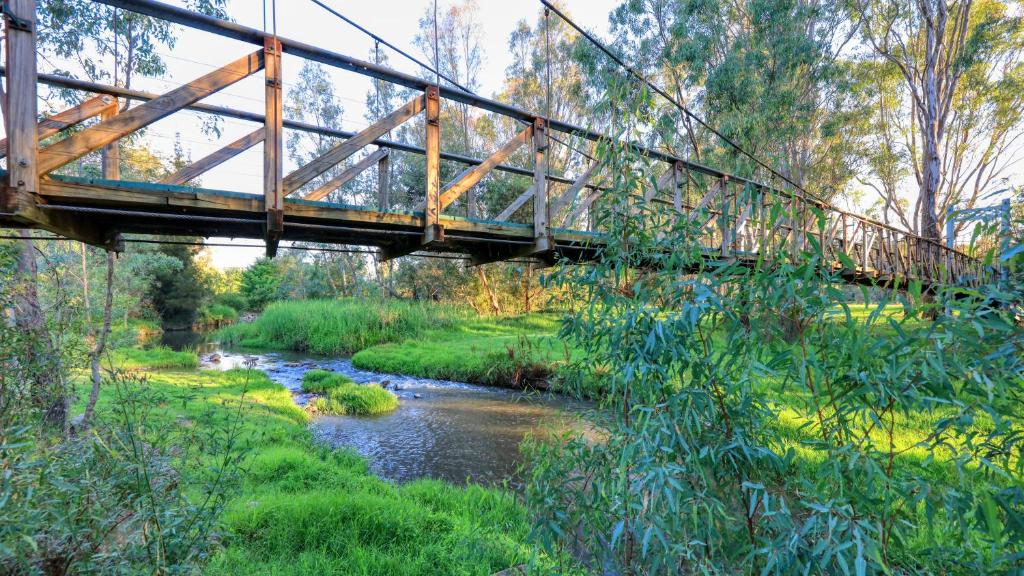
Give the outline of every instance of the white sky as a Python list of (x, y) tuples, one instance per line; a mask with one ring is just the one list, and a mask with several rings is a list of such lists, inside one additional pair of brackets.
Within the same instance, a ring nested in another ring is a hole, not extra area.
[[(133, 83), (136, 88), (156, 92), (164, 92), (254, 50), (254, 46), (193, 29), (180, 29), (178, 42), (172, 51), (161, 51), (168, 68), (163, 79), (139, 78)], [(277, 0), (277, 32), (282, 37), (301, 41), (365, 60), (374, 44), (371, 39), (308, 0)], [(400, 48), (425, 61), (424, 55), (414, 47), (413, 40), (419, 31), (419, 20), (433, 5), (432, 0), (324, 0), (328, 5)], [(480, 74), (482, 95), (491, 96), (502, 87), (505, 68), (512, 62), (507, 46), (508, 37), (520, 19), (536, 22), (542, 5), (536, 1), (478, 0), (480, 21), (484, 30), (485, 56)], [(180, 133), (181, 142), (194, 161), (256, 128), (256, 124), (225, 118), (221, 139), (213, 139), (201, 133), (201, 115), (185, 111), (177, 113), (153, 125), (147, 133), (153, 148), (168, 156), (172, 153), (175, 134)], [(261, 193), (262, 147), (256, 146), (202, 176), (202, 185), (206, 188)], [(363, 116), (365, 96), (370, 87), (369, 78), (352, 73), (328, 68), (334, 80), (345, 111), (342, 129), (358, 130), (366, 126)], [(257, 74), (208, 98), (203, 101), (261, 113), (263, 104), (262, 74)], [(608, 31), (608, 14), (620, 0), (566, 0), (563, 5), (578, 23), (603, 35)], [(214, 267), (245, 267), (265, 252), (262, 248), (216, 247), (211, 249)], [(227, 11), (237, 23), (256, 28), (263, 28), (263, 0), (232, 0)], [(282, 61), (284, 88), (286, 92), (294, 83), (303, 61), (286, 53)], [(398, 54), (388, 51), (390, 67), (419, 76), (419, 68)], [(285, 173), (295, 168), (286, 158)], [(243, 244), (253, 244), (253, 240), (237, 240)], [(441, 8), (449, 4), (440, 0)]]

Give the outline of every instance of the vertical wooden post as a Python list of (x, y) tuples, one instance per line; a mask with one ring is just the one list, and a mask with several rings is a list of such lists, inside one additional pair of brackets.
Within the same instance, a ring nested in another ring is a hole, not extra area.
[(673, 179), (673, 206), (678, 215), (682, 213), (682, 191), (683, 181), (686, 176), (682, 162), (676, 161), (678, 162), (673, 163)]
[(440, 197), (440, 125), (439, 121), (440, 105), (439, 88), (435, 86), (428, 86), (426, 92), (426, 104), (425, 108), (426, 122), (426, 199), (424, 211), (424, 243), (443, 239), (443, 231), (439, 225)]
[[(120, 162), (119, 141), (115, 141), (102, 148), (101, 154), (103, 179), (116, 180), (120, 178), (120, 172), (119, 168)], [(105, 121), (115, 116), (119, 113), (119, 107), (116, 98), (114, 102), (108, 109), (101, 112), (101, 120)]]
[(535, 160), (534, 173), (534, 226), (535, 248), (537, 252), (552, 249), (549, 232), (549, 222), (550, 218), (548, 202), (547, 159), (548, 142), (546, 120), (539, 118), (534, 120), (533, 143)]
[(35, 16), (36, 0), (7, 0), (7, 13), (5, 17), (7, 100), (5, 120), (8, 139), (8, 185), (20, 192), (36, 193), (39, 189), (39, 176), (37, 172), (37, 76)]
[(264, 46), (265, 76), (266, 80), (265, 95), (264, 179), (265, 208), (267, 218), (265, 231), (266, 253), (268, 257), (275, 257), (284, 226), (283, 155), (283, 105), (281, 71), (281, 43), (275, 38), (266, 38)]
[(386, 210), (390, 208), (390, 153), (381, 158), (378, 162), (378, 206), (381, 211)]

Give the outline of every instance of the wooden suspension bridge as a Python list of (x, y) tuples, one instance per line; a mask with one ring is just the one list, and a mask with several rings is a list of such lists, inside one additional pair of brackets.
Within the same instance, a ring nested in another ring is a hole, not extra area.
[[(608, 139), (603, 134), (324, 49), (150, 0), (99, 0), (103, 3), (250, 44), (258, 48), (168, 92), (157, 94), (38, 73), (36, 59), (35, 0), (9, 0), (5, 3), (7, 103), (5, 117), (8, 138), (0, 146), (9, 163), (0, 192), (0, 226), (43, 229), (97, 246), (120, 251), (122, 233), (263, 239), (272, 257), (283, 240), (377, 247), (383, 260), (423, 251), (466, 254), (477, 264), (523, 257), (549, 263), (563, 257), (577, 262), (600, 257), (603, 240), (588, 214), (606, 191), (599, 183), (600, 166), (592, 160), (574, 177), (549, 174), (550, 145), (561, 137), (594, 142)], [(652, 149), (634, 148), (659, 170), (641, 201), (665, 207), (679, 218), (699, 219), (708, 258), (758, 262), (817, 245), (848, 282), (889, 285), (919, 281), (927, 288), (943, 285), (976, 285), (993, 274), (980, 261), (954, 249), (801, 195), (789, 193)], [(415, 94), (409, 101), (357, 133), (283, 119), (281, 59), (284, 53), (405, 87)], [(120, 179), (117, 141), (183, 109), (253, 122), (257, 129), (155, 183)], [(473, 158), (441, 150), (440, 115), (442, 99), (515, 120), (522, 128), (488, 158)], [(451, 205), (496, 170), (530, 180), (529, 187), (492, 219), (472, 219), (449, 214)], [(188, 182), (259, 143), (263, 149), (262, 191), (232, 192), (188, 186)], [(426, 158), (421, 203), (412, 210), (393, 210), (388, 164), (399, 151)], [(329, 150), (289, 174), (283, 173), (283, 135), (286, 128), (340, 139)], [(265, 77), (263, 114), (202, 103), (203, 99), (254, 74)], [(93, 94), (79, 105), (38, 121), (36, 91), (41, 83)], [(377, 192), (373, 207), (324, 202), (329, 194), (376, 166)], [(99, 150), (102, 155), (102, 178), (67, 177), (53, 172)], [(388, 139), (386, 135), (418, 115), (423, 115), (423, 147)], [(519, 149), (528, 149), (533, 165), (524, 167), (506, 163)], [(442, 161), (463, 166), (449, 183), (442, 183)], [(768, 217), (771, 206), (784, 206), (783, 217)], [(123, 110), (118, 99), (129, 99), (139, 104)], [(512, 222), (516, 214), (532, 215), (529, 222)], [(323, 175), (345, 168), (326, 182)]]

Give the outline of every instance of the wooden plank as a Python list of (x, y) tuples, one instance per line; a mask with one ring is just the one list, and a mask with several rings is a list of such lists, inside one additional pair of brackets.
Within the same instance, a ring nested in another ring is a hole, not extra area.
[(286, 194), (283, 182), (283, 90), (281, 66), (281, 43), (276, 37), (267, 37), (264, 42), (263, 58), (266, 63), (265, 72), (265, 93), (264, 154), (263, 176), (264, 184), (264, 205), (266, 216), (265, 244), (267, 257), (275, 256), (284, 228), (284, 198)]
[[(9, 15), (5, 18), (7, 95), (8, 102), (5, 118), (11, 156), (8, 162), (8, 185), (22, 192), (35, 192), (39, 190), (37, 132), (37, 71), (36, 48), (36, 4), (34, 0), (10, 0), (5, 3)], [(20, 26), (19, 22), (27, 24), (27, 29)]]
[(265, 127), (261, 127), (193, 163), (183, 167), (178, 171), (163, 178), (158, 182), (175, 185), (182, 185), (245, 151), (259, 143), (264, 141), (267, 131)]
[(361, 149), (416, 115), (424, 109), (424, 96), (417, 96), (385, 117), (366, 128), (350, 138), (336, 145), (326, 152), (310, 162), (286, 176), (284, 180), (284, 188), (286, 196), (292, 193), (326, 171), (350, 157)]
[[(548, 159), (547, 155), (548, 143), (546, 121), (538, 118), (534, 123), (532, 134), (535, 160), (534, 165), (534, 236), (540, 245), (541, 240), (549, 238), (549, 217), (547, 172), (548, 168)], [(538, 245), (538, 249), (545, 249), (551, 247)]]
[(247, 77), (263, 68), (264, 64), (263, 51), (257, 51), (154, 99), (47, 147), (40, 152), (37, 170), (38, 174), (45, 174), (136, 131)]
[(390, 154), (385, 154), (378, 162), (378, 206), (381, 211), (390, 208)]
[(557, 219), (561, 212), (574, 201), (578, 194), (589, 181), (597, 167), (598, 163), (596, 161), (591, 164), (555, 202), (552, 206), (551, 211), (552, 218)]
[(658, 192), (662, 190), (670, 183), (674, 180), (675, 173), (673, 167), (671, 167), (663, 173), (657, 180), (653, 188), (650, 187), (645, 189), (643, 198), (645, 202), (650, 202)]
[(440, 184), (440, 126), (439, 122), (440, 106), (439, 91), (437, 86), (429, 86), (425, 94), (426, 166), (425, 183), (426, 187), (424, 217), (424, 230), (432, 230), (437, 226), (440, 212), (439, 206)]
[(532, 185), (521, 194), (494, 219), (498, 221), (506, 221), (520, 208), (526, 204), (529, 199), (534, 195), (534, 188)]
[(475, 185), (496, 166), (502, 163), (512, 154), (533, 137), (534, 126), (528, 126), (507, 142), (501, 148), (486, 159), (480, 164), (472, 167), (440, 194), (439, 209), (443, 210)]
[(601, 194), (600, 190), (594, 189), (583, 200), (565, 219), (562, 224), (563, 227), (569, 226), (573, 222), (585, 211), (588, 209)]
[(350, 167), (334, 178), (312, 191), (303, 198), (306, 200), (317, 201), (322, 199), (335, 190), (343, 186), (367, 169), (388, 156), (388, 149), (381, 148), (369, 155)]
[[(37, 139), (40, 141), (102, 113), (112, 107), (117, 108), (117, 102), (114, 97), (107, 95), (98, 95), (84, 101), (80, 104), (52, 115), (39, 122), (37, 126)], [(7, 138), (0, 139), (0, 158), (5, 157), (7, 152)]]
[[(101, 156), (102, 172), (103, 178), (110, 180), (116, 180), (120, 178), (120, 152), (119, 141), (114, 141), (107, 145), (102, 150)], [(101, 114), (101, 119), (105, 121), (111, 119), (119, 113), (119, 108), (115, 105), (107, 108)]]
[[(689, 213), (688, 218), (691, 222), (695, 220), (701, 212), (707, 208), (710, 203), (727, 186), (728, 180), (727, 176), (718, 180), (714, 186), (705, 194), (694, 208)], [(708, 225), (706, 221), (705, 226)]]

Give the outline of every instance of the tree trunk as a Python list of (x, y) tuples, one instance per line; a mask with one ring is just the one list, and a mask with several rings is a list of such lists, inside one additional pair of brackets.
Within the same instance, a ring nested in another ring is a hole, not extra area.
[(60, 373), (55, 367), (58, 362), (39, 302), (37, 288), (38, 271), (34, 244), (29, 233), (23, 230), (20, 234), (22, 239), (18, 262), (19, 287), (15, 301), (15, 323), (26, 337), (25, 346), (22, 352), (22, 360), (30, 382), (30, 391), (32, 403), (41, 413), (44, 424), (64, 435), (67, 431), (68, 400)]
[(478, 266), (477, 269), (481, 283), (488, 295), (492, 311), (496, 315), (500, 315), (500, 307), (496, 295), (492, 289), (486, 277), (483, 266)]
[[(113, 293), (114, 253), (107, 250), (106, 289), (103, 316), (103, 325), (93, 347), (90, 352), (92, 386), (81, 426), (82, 430), (87, 430), (90, 425), (98, 398), (101, 380), (100, 367), (100, 361), (105, 348), (106, 340), (111, 328)], [(91, 325), (91, 318), (88, 318), (91, 333), (93, 332)], [(83, 247), (83, 259), (84, 257), (84, 245)], [(87, 305), (86, 310), (90, 310)]]

